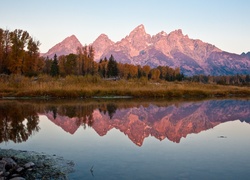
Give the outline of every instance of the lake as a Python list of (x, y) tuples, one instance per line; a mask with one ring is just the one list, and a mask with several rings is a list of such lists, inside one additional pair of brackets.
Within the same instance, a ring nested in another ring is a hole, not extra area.
[[(11, 149), (26, 150), (58, 155), (75, 162), (75, 172), (68, 175), (70, 179), (198, 179), (250, 179), (250, 101), (246, 99), (221, 99), (182, 101), (178, 100), (151, 100), (116, 99), (112, 100), (0, 100), (0, 126), (1, 130), (0, 143), (0, 149)], [(94, 173), (90, 172), (91, 167)]]

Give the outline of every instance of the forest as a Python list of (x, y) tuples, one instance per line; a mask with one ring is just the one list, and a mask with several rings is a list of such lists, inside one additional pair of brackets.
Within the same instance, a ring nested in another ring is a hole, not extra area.
[(106, 57), (98, 62), (94, 61), (95, 51), (92, 46), (77, 47), (77, 54), (64, 55), (57, 57), (56, 53), (53, 58), (45, 57), (41, 57), (39, 49), (40, 43), (39, 41), (30, 36), (28, 32), (20, 29), (17, 29), (13, 31), (7, 30), (0, 29), (0, 74), (9, 75), (14, 74), (30, 77), (35, 77), (39, 75), (46, 74), (51, 76), (64, 78), (71, 75), (82, 76), (97, 76), (106, 80), (114, 80), (123, 79), (127, 80), (132, 79), (139, 79), (157, 81), (161, 80), (172, 81), (181, 81), (196, 82), (208, 84), (208, 83), (226, 85), (250, 85), (250, 75), (245, 75), (217, 76), (196, 75), (191, 77), (186, 77), (180, 72), (180, 68), (173, 68), (166, 66), (159, 66), (155, 68), (151, 68), (150, 66), (146, 65), (142, 67), (138, 65), (126, 64), (118, 63), (113, 55)]
[(163, 79), (172, 81), (177, 80), (182, 80), (183, 76), (180, 72), (179, 68), (174, 69), (167, 66), (154, 68), (150, 68), (149, 66), (137, 66), (129, 64), (119, 64), (111, 54), (111, 57), (102, 59), (98, 63), (94, 61), (94, 48), (91, 46), (77, 47), (77, 54), (63, 55), (59, 57), (55, 54), (53, 59), (45, 58), (40, 56), (39, 48), (40, 42), (31, 37), (28, 32), (18, 29), (12, 31), (0, 29), (0, 74), (15, 74), (27, 76), (37, 76), (40, 74), (48, 74), (54, 77), (55, 76), (65, 77), (68, 75), (79, 75), (84, 76), (86, 75), (99, 76), (103, 78), (120, 78), (125, 79), (146, 77), (145, 78), (154, 80)]

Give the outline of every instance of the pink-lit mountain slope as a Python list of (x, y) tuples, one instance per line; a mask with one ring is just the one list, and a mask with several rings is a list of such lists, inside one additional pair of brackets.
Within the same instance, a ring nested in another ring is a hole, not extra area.
[(73, 35), (68, 37), (61, 42), (52, 47), (47, 53), (42, 54), (42, 56), (46, 57), (53, 58), (55, 54), (59, 57), (59, 56), (63, 55), (67, 55), (71, 53), (77, 54), (76, 53), (77, 47), (82, 47), (82, 45), (78, 39), (77, 39), (75, 35)]
[[(110, 40), (107, 35), (103, 34), (101, 35), (91, 44), (95, 50), (95, 59), (97, 62), (102, 58), (109, 58), (112, 54), (118, 62), (144, 66), (147, 65), (154, 67), (161, 66), (180, 67), (181, 71), (186, 75), (195, 75), (199, 74), (214, 75), (250, 74), (250, 57), (249, 53), (243, 53), (240, 55), (223, 51), (213, 45), (197, 39), (192, 39), (187, 36), (189, 35), (183, 35), (182, 30), (177, 30), (173, 31), (168, 34), (166, 32), (162, 31), (152, 36), (146, 33), (144, 25), (139, 25), (124, 38), (117, 42)], [(80, 42), (73, 36), (71, 36), (49, 50), (44, 56), (51, 56), (55, 54), (60, 55), (64, 54), (75, 53), (78, 46), (81, 46)]]

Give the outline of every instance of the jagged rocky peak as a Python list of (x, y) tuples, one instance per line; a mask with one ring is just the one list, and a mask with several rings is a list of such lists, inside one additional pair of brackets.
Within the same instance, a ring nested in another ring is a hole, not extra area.
[(142, 24), (138, 26), (133, 30), (132, 30), (130, 34), (138, 33), (142, 33), (140, 32), (145, 33), (146, 33), (145, 28), (143, 24)]
[(66, 55), (70, 54), (71, 53), (76, 53), (77, 46), (78, 47), (82, 47), (82, 45), (75, 35), (72, 35), (66, 38), (61, 42), (52, 47), (47, 53), (43, 54), (44, 57), (47, 57), (51, 58), (55, 55), (53, 54), (57, 54), (57, 56)]
[(108, 41), (114, 43), (113, 41), (109, 39), (109, 38), (106, 34), (103, 34), (99, 35), (97, 39), (95, 41), (99, 40), (100, 41)]
[(241, 56), (246, 57), (250, 59), (250, 51), (246, 53), (244, 51), (241, 55)]
[(181, 29), (178, 29), (174, 31), (171, 33), (178, 35), (183, 36), (183, 33)]
[(169, 33), (168, 37), (170, 38), (174, 38), (179, 39), (185, 37), (183, 34), (181, 29), (180, 29), (173, 31)]
[(148, 47), (151, 43), (151, 35), (147, 34), (143, 25), (140, 25), (136, 27), (126, 38), (121, 41), (121, 45), (129, 49), (129, 55), (132, 57), (139, 55), (139, 53), (142, 49), (143, 50)]
[(152, 36), (152, 38), (159, 37), (167, 37), (169, 35), (164, 31), (162, 31), (158, 33), (157, 34)]
[(74, 47), (77, 45), (77, 47), (80, 46), (82, 46), (80, 42), (75, 35), (72, 35), (66, 38), (60, 43), (57, 45), (65, 46), (69, 48)]
[(140, 24), (142, 25), (137, 26), (134, 30), (131, 31), (128, 37), (129, 38), (139, 38), (148, 39), (152, 37), (150, 35), (146, 33), (144, 25)]
[(115, 43), (111, 40), (110, 40), (108, 36), (104, 34), (102, 34), (93, 42), (92, 46), (94, 47), (95, 53), (95, 59), (97, 60), (101, 59), (100, 58), (103, 53), (104, 52), (111, 46)]
[(161, 34), (163, 36), (167, 36), (167, 33), (163, 31), (162, 31), (158, 34)]
[(155, 42), (156, 42), (162, 39), (163, 37), (165, 39), (168, 35), (166, 32), (162, 31), (158, 33), (157, 34), (152, 36), (152, 41)]
[(102, 35), (99, 35), (97, 39), (100, 38), (107, 38), (109, 37), (105, 34), (100, 34)]
[[(115, 43), (111, 40), (110, 40), (108, 36), (104, 34), (102, 34), (91, 44), (93, 45), (95, 49), (100, 49), (104, 50), (107, 46), (110, 46), (114, 44)], [(106, 47), (101, 47), (104, 46)]]
[(68, 37), (63, 40), (62, 42), (65, 41), (79, 41), (75, 35), (72, 35)]

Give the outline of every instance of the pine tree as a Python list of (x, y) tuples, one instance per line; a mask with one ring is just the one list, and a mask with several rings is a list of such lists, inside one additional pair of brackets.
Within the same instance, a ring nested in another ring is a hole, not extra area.
[(109, 61), (107, 67), (107, 71), (108, 77), (114, 77), (118, 76), (118, 67), (117, 63), (114, 58), (112, 54), (111, 57), (110, 56)]
[(51, 68), (50, 75), (54, 77), (59, 75), (59, 68), (57, 59), (57, 55), (55, 53), (54, 58), (54, 59), (52, 63)]
[(246, 82), (249, 83), (250, 81), (250, 75), (248, 75), (250, 74), (246, 75)]

